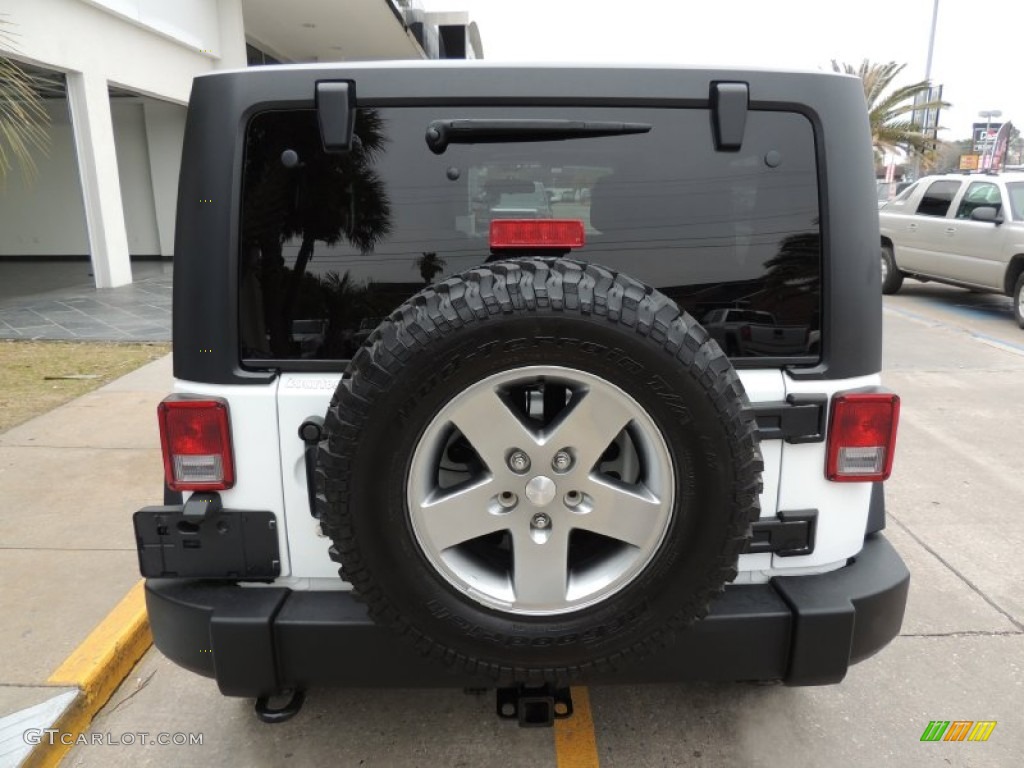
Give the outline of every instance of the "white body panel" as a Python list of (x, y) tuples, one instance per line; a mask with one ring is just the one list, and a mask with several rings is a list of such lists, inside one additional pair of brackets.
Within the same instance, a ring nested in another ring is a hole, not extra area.
[[(338, 565), (328, 557), (329, 539), (321, 535), (319, 522), (313, 518), (309, 506), (304, 455), (305, 444), (298, 436), (299, 425), (310, 416), (323, 416), (326, 412), (331, 398), (341, 378), (340, 374), (308, 374), (286, 373), (279, 378), (278, 416), (281, 435), (281, 474), (285, 481), (284, 497), (285, 513), (293, 566), (292, 578), (322, 579), (328, 582), (315, 588), (335, 588), (339, 585), (345, 585), (338, 576)], [(306, 585), (300, 584), (292, 588), (301, 588)]]
[[(338, 567), (327, 555), (329, 540), (319, 535), (319, 526), (310, 514), (305, 478), (303, 444), (297, 435), (299, 425), (309, 416), (324, 414), (341, 375), (287, 373), (280, 376), (278, 390), (278, 409), (279, 431), (282, 437), (281, 446), (282, 475), (285, 479), (284, 498), (285, 522), (283, 527), (288, 533), (292, 567), (289, 577), (277, 582), (295, 588), (336, 588), (342, 584), (337, 575)], [(761, 445), (765, 461), (764, 486), (761, 498), (762, 517), (773, 518), (777, 511), (778, 483), (782, 452), (782, 441), (767, 441)], [(740, 376), (752, 402), (778, 402), (785, 398), (783, 375), (777, 370), (760, 371), (741, 371)], [(771, 568), (771, 554), (741, 555), (739, 571), (759, 571)]]
[(279, 523), (278, 527), (282, 575), (290, 573), (289, 543), (286, 525), (281, 525), (284, 509), (278, 426), (276, 415), (278, 383), (239, 386), (199, 383), (175, 380), (174, 388), (177, 393), (225, 398), (228, 402), (236, 483), (233, 488), (219, 492), (225, 509), (269, 511), (275, 515)]
[[(764, 478), (765, 492), (762, 496), (762, 518), (774, 517), (777, 510), (791, 511), (818, 510), (815, 550), (811, 555), (782, 557), (768, 554), (740, 556), (737, 583), (767, 582), (772, 576), (823, 573), (845, 566), (850, 558), (862, 549), (869, 510), (872, 484), (861, 482), (835, 483), (825, 478), (826, 442), (792, 444), (778, 439), (761, 442), (766, 468)], [(792, 394), (824, 394), (830, 397), (837, 392), (880, 384), (880, 375), (842, 380), (816, 380), (798, 381), (784, 375), (785, 396)], [(776, 494), (773, 505), (769, 507), (765, 500), (772, 477)], [(779, 470), (770, 472), (772, 465)]]
[[(310, 416), (323, 416), (340, 379), (340, 374), (308, 373), (285, 373), (274, 383), (263, 386), (225, 386), (176, 381), (176, 392), (220, 396), (229, 400), (237, 481), (235, 488), (221, 493), (226, 509), (270, 510), (278, 517), (283, 574), (274, 585), (300, 589), (349, 589), (338, 576), (338, 566), (328, 557), (329, 540), (320, 533), (319, 525), (310, 513), (304, 462), (304, 444), (298, 436), (299, 425)], [(750, 554), (739, 556), (737, 583), (765, 582), (775, 575), (822, 572), (841, 567), (862, 547), (871, 491), (871, 483), (833, 483), (824, 479), (825, 443), (790, 444), (778, 439), (761, 443), (764, 464), (761, 519), (773, 519), (780, 510), (817, 509), (819, 513), (815, 552), (808, 556), (783, 558), (769, 554)], [(828, 393), (879, 384), (879, 375), (840, 381), (794, 381), (778, 370), (741, 370), (739, 374), (751, 402), (781, 402), (790, 393)]]
[[(772, 557), (774, 573), (812, 567), (827, 570), (842, 566), (862, 548), (867, 523), (872, 485), (868, 482), (831, 482), (825, 477), (826, 442), (797, 444), (783, 443), (779, 503), (780, 509), (791, 511), (818, 509), (818, 518), (814, 552), (810, 556)], [(880, 385), (880, 374), (871, 376), (835, 381), (797, 381), (787, 377), (786, 386), (787, 394), (803, 393), (826, 394), (830, 396), (840, 391)]]

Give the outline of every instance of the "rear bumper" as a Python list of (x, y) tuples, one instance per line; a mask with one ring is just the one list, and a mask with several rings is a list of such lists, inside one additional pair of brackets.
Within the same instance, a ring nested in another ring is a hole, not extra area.
[[(224, 695), (257, 696), (324, 685), (461, 687), (481, 685), (481, 679), (447, 669), (422, 657), (389, 631), (372, 623), (362, 605), (345, 592), (307, 592), (180, 579), (151, 579), (146, 582), (146, 601), (155, 644), (170, 660), (201, 675), (215, 678)], [(676, 636), (669, 646), (650, 656), (621, 665), (615, 672), (594, 673), (580, 683), (634, 683), (697, 680), (781, 680), (796, 686), (840, 682), (849, 666), (874, 654), (896, 636), (902, 623), (910, 576), (900, 556), (880, 533), (867, 538), (861, 553), (845, 568), (822, 575), (777, 578), (768, 584), (727, 587), (706, 618)]]

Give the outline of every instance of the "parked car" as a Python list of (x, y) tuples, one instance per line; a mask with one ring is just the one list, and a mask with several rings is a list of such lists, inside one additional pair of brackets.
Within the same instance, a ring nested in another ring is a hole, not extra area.
[(772, 313), (747, 309), (715, 309), (705, 315), (702, 322), (709, 333), (729, 355), (770, 356), (782, 356), (804, 353), (809, 347), (809, 325), (780, 325)]
[(303, 356), (309, 356), (316, 352), (323, 344), (328, 327), (328, 320), (318, 318), (292, 320), (292, 339), (298, 346)]
[(1024, 172), (996, 174), (949, 174), (921, 179), (880, 210), (882, 292), (888, 294), (897, 293), (906, 277), (927, 281), (932, 280), (970, 289), (1012, 296), (1016, 322), (1024, 329)]

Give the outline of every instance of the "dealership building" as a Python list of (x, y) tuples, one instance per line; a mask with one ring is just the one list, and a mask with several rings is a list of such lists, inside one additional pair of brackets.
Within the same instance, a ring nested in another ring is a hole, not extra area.
[(187, 102), (193, 77), (215, 71), (289, 62), (483, 57), (479, 34), (464, 12), (427, 13), (417, 0), (173, 0), (7, 0), (0, 14), (12, 43), (0, 42), (0, 52), (40, 78), (40, 87), (50, 119), (48, 152), (36, 155), (37, 174), (27, 179), (16, 168), (7, 174), (0, 196), (0, 275), (5, 261), (78, 262), (99, 289), (132, 283), (133, 263), (173, 258), (176, 195)]

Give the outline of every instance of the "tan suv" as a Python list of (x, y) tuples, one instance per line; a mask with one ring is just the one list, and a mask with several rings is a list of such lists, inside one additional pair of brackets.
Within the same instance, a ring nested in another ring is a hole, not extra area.
[(921, 179), (880, 209), (882, 292), (891, 295), (899, 290), (905, 277), (941, 282), (978, 290), (1013, 296), (1015, 319), (1024, 329), (1024, 173), (976, 175), (950, 174)]

